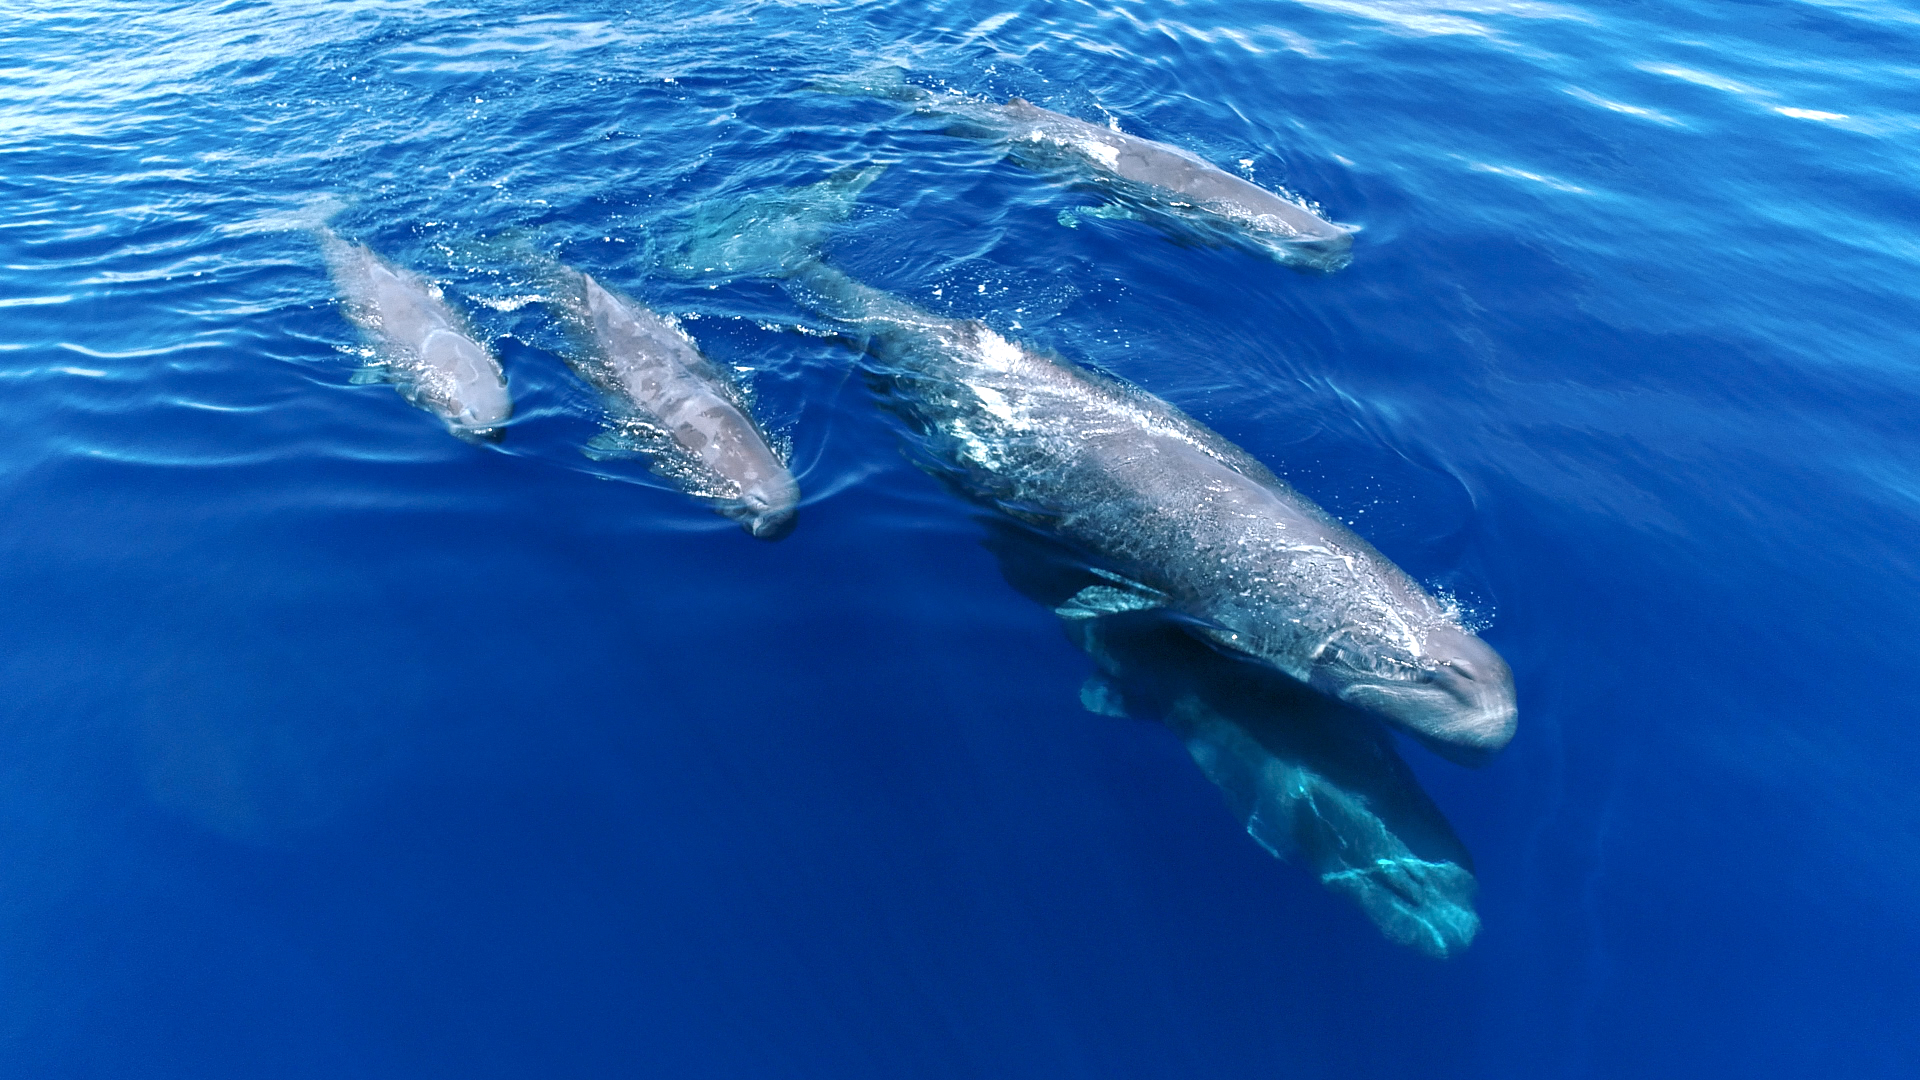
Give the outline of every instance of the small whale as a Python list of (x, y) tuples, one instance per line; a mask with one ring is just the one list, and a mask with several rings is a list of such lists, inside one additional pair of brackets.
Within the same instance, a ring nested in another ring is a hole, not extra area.
[(768, 250), (753, 252), (751, 239), (777, 207), (843, 216), (850, 182), (831, 180), (769, 202), (747, 201), (730, 216), (708, 216), (683, 250), (682, 266), (719, 266), (721, 248), (730, 271), (784, 278), (790, 294), (862, 344), (890, 405), (912, 430), (922, 464), (969, 497), (1061, 539), (1082, 554), (1101, 579), (1060, 606), (1067, 619), (1136, 610), (1161, 610), (1222, 651), (1263, 664), (1412, 733), (1448, 756), (1471, 763), (1505, 746), (1514, 734), (1517, 714), (1512, 672), (1498, 654), (1396, 565), (1237, 446), (1156, 396), (1004, 337), (981, 321), (944, 317), (857, 281), (834, 267), (782, 248), (795, 229), (765, 226)]
[(344, 312), (375, 344), (381, 378), (393, 383), (406, 400), (441, 417), (456, 435), (499, 441), (513, 406), (502, 368), (490, 351), (476, 340), (466, 323), (441, 297), (439, 290), (411, 272), (393, 266), (362, 245), (350, 243), (322, 225), (318, 230), (322, 253), (344, 298)]
[(655, 458), (657, 469), (692, 493), (710, 499), (719, 513), (738, 522), (755, 538), (777, 540), (789, 534), (796, 524), (800, 492), (795, 478), (753, 418), (734, 383), (701, 353), (688, 334), (675, 322), (602, 286), (593, 276), (556, 265), (549, 268), (551, 304), (580, 342), (568, 359), (577, 372), (616, 405), (618, 431)]
[[(947, 132), (1004, 144), (1013, 160), (1032, 168), (1066, 174), (1092, 182), (1127, 208), (1119, 214), (1090, 210), (1079, 216), (1136, 216), (1242, 240), (1267, 255), (1295, 268), (1334, 272), (1350, 263), (1353, 227), (1335, 223), (1296, 202), (1220, 168), (1183, 149), (1049, 110), (1015, 96), (1004, 105), (963, 95), (941, 94), (907, 83), (900, 68), (887, 67), (847, 80), (816, 84), (814, 88), (835, 93), (886, 98), (911, 104), (916, 112), (954, 119)], [(1077, 225), (1077, 216), (1068, 211), (1059, 218), (1064, 224)]]

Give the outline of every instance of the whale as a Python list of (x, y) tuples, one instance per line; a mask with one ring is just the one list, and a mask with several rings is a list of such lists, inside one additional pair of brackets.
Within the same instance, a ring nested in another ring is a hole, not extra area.
[(884, 67), (854, 77), (813, 84), (816, 90), (846, 95), (875, 97), (907, 103), (918, 113), (947, 119), (947, 132), (1000, 144), (1015, 163), (1092, 185), (1113, 201), (1108, 208), (1060, 214), (1059, 221), (1073, 227), (1080, 217), (1140, 217), (1178, 234), (1239, 242), (1296, 269), (1333, 272), (1350, 264), (1354, 226), (1336, 223), (1300, 203), (1218, 167), (1186, 150), (1054, 111), (1015, 96), (1003, 104), (959, 94), (941, 94), (907, 82), (900, 68)]
[[(1438, 959), (1464, 951), (1479, 931), (1472, 855), (1396, 750), (1384, 724), (1263, 667), (1237, 662), (1186, 634), (1176, 622), (1145, 611), (1121, 613), (1061, 619), (1066, 634), (1095, 664), (1079, 692), (1080, 705), (1096, 714), (1161, 722), (1175, 735), (1251, 838), (1278, 860), (1303, 867), (1326, 889), (1351, 901), (1388, 939)], [(1101, 584), (1065, 546), (1015, 522), (987, 521), (985, 545), (1017, 592), (1058, 611), (1080, 590)]]
[[(1059, 605), (1066, 619), (1148, 610), (1166, 613), (1216, 649), (1267, 667), (1399, 727), (1453, 759), (1474, 765), (1508, 744), (1517, 726), (1513, 673), (1497, 652), (1393, 562), (1241, 449), (1158, 396), (1002, 335), (982, 320), (945, 317), (857, 280), (821, 259), (814, 248), (793, 252), (784, 241), (821, 230), (762, 226), (791, 212), (844, 218), (852, 191), (870, 180), (863, 172), (700, 218), (683, 243), (677, 265), (687, 269), (719, 267), (781, 279), (796, 302), (826, 319), (861, 349), (884, 402), (903, 421), (919, 463), (968, 498), (1058, 538), (1083, 554), (1100, 580)], [(766, 249), (754, 250), (755, 235), (768, 237)]]
[(558, 265), (547, 268), (549, 305), (572, 331), (577, 344), (567, 355), (568, 363), (614, 407), (614, 440), (639, 448), (655, 460), (655, 469), (760, 539), (777, 540), (791, 533), (796, 523), (801, 489), (786, 463), (757, 422), (735, 383), (707, 358), (679, 323), (607, 288), (589, 274)]
[(446, 303), (439, 290), (416, 274), (393, 265), (362, 245), (347, 241), (323, 225), (317, 229), (322, 254), (342, 295), (344, 313), (374, 344), (377, 378), (392, 383), (409, 402), (440, 417), (457, 436), (499, 441), (513, 408), (504, 372), (492, 352), (476, 338), (464, 319)]

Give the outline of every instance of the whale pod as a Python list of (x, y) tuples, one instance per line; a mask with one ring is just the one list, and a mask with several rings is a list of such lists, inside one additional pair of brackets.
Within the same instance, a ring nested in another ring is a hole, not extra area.
[(618, 429), (656, 457), (656, 467), (694, 494), (710, 499), (719, 513), (734, 520), (756, 538), (773, 540), (786, 536), (796, 524), (800, 490), (794, 476), (754, 419), (731, 380), (711, 363), (679, 325), (639, 303), (608, 290), (589, 274), (554, 266), (551, 302), (581, 342), (568, 358), (573, 367), (616, 406)]
[[(1236, 238), (1287, 265), (1326, 272), (1338, 271), (1350, 262), (1354, 227), (1335, 223), (1295, 201), (1220, 168), (1183, 149), (1053, 111), (1016, 97), (1003, 104), (955, 94), (942, 95), (905, 82), (899, 68), (882, 68), (851, 79), (816, 85), (828, 92), (885, 98), (910, 103), (917, 112), (951, 119), (948, 133), (992, 140), (1005, 146), (1013, 160), (1029, 167), (1061, 173), (1096, 184), (1122, 207), (1121, 213)], [(1078, 223), (1072, 211), (1060, 215), (1064, 224)], [(1115, 216), (1095, 210), (1090, 216)]]
[(1214, 647), (1272, 668), (1339, 700), (1400, 726), (1453, 759), (1473, 764), (1511, 741), (1518, 718), (1512, 673), (1500, 656), (1400, 568), (1237, 446), (1154, 395), (1002, 336), (981, 321), (943, 317), (849, 277), (791, 241), (814, 244), (876, 174), (845, 171), (811, 186), (744, 200), (724, 212), (709, 207), (696, 217), (672, 264), (684, 271), (783, 278), (790, 293), (862, 345), (888, 402), (913, 433), (921, 464), (969, 497), (1060, 539), (1082, 554), (1098, 579), (1058, 606), (1069, 620), (1144, 610), (1173, 616)]
[(380, 376), (393, 384), (408, 401), (441, 417), (455, 434), (497, 440), (513, 410), (502, 366), (433, 287), (417, 275), (388, 263), (364, 246), (348, 242), (323, 226), (318, 230), (322, 253), (343, 296), (345, 314), (375, 342)]

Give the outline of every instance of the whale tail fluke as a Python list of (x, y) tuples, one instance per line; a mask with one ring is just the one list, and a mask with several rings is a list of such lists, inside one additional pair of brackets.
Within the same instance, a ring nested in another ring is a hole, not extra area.
[(477, 266), (497, 268), (496, 272), (505, 277), (509, 286), (517, 290), (530, 290), (532, 294), (516, 297), (523, 302), (543, 301), (551, 303), (580, 291), (581, 273), (563, 263), (550, 246), (543, 245), (535, 232), (516, 228), (502, 230), (491, 234), (466, 240), (457, 249), (461, 258)]
[(689, 223), (683, 240), (665, 261), (668, 269), (679, 276), (701, 279), (748, 277), (789, 277), (818, 259), (818, 251), (832, 227), (848, 218), (859, 195), (885, 171), (886, 165), (870, 165), (855, 169), (845, 169), (811, 185), (752, 195), (733, 203), (699, 211)]
[(332, 220), (351, 205), (348, 201), (333, 193), (323, 193), (278, 202), (276, 206), (253, 216), (217, 225), (217, 231), (226, 237), (277, 233), (311, 233), (325, 246), (343, 244), (331, 226)]
[(822, 93), (905, 102), (920, 102), (933, 97), (932, 91), (906, 82), (906, 69), (893, 65), (882, 65), (849, 75), (825, 78), (808, 84), (807, 89)]

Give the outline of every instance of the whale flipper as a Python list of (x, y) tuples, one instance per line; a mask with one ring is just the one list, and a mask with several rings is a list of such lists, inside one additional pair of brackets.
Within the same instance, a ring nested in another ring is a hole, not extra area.
[(1090, 585), (1082, 589), (1065, 603), (1055, 608), (1055, 614), (1067, 619), (1086, 619), (1126, 612), (1155, 610), (1166, 606), (1167, 598), (1156, 591), (1134, 583), (1128, 582), (1121, 586), (1102, 584)]
[(1128, 718), (1122, 693), (1107, 677), (1097, 674), (1086, 679), (1080, 691), (1080, 700), (1083, 708), (1094, 714), (1118, 718)]
[(1058, 223), (1069, 228), (1077, 228), (1082, 221), (1090, 219), (1105, 220), (1122, 220), (1143, 221), (1148, 220), (1147, 215), (1137, 210), (1118, 203), (1107, 203), (1095, 206), (1074, 207), (1062, 210), (1055, 216)]

